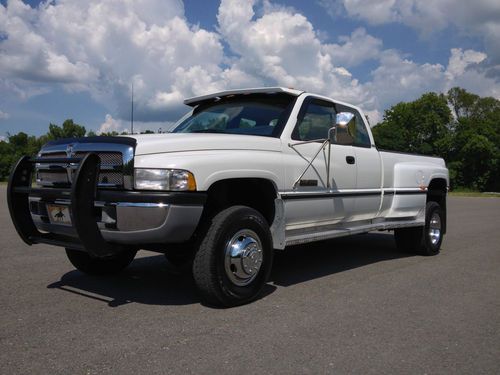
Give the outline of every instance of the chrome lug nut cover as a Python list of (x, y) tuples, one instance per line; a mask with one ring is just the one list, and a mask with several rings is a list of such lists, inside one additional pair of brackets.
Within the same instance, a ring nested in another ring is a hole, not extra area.
[(435, 245), (439, 242), (441, 235), (441, 220), (439, 214), (435, 213), (432, 214), (429, 225), (429, 230), (428, 234), (431, 242), (434, 246)]
[(263, 256), (262, 245), (257, 234), (251, 230), (244, 229), (237, 232), (228, 242), (225, 247), (224, 262), (225, 271), (227, 276), (231, 282), (238, 286), (243, 286), (247, 285), (253, 281), (259, 272), (263, 261)]

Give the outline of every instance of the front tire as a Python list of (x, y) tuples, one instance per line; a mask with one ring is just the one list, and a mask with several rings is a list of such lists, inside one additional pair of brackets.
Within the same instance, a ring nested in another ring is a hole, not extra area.
[(228, 307), (244, 304), (254, 300), (259, 296), (270, 274), (273, 258), (273, 252), (271, 236), (268, 224), (262, 215), (254, 209), (244, 206), (234, 206), (220, 212), (214, 216), (194, 258), (193, 267), (193, 277), (203, 300), (209, 304)]
[(396, 229), (394, 233), (397, 249), (403, 252), (412, 253), (429, 256), (435, 255), (439, 253), (443, 238), (444, 232), (443, 234), (444, 215), (440, 206), (437, 202), (431, 201), (426, 203), (426, 213), (425, 226), (423, 227), (406, 228)]
[(117, 273), (121, 271), (129, 265), (133, 260), (138, 250), (125, 250), (113, 256), (104, 258), (98, 258), (90, 256), (88, 253), (82, 251), (66, 248), (66, 253), (69, 260), (74, 267), (85, 274), (94, 275), (105, 275)]

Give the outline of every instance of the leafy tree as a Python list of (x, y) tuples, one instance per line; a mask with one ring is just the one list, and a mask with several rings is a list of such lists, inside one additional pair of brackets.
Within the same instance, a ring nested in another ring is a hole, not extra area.
[(450, 158), (455, 161), (449, 165), (450, 172), (456, 185), (482, 190), (500, 190), (500, 183), (499, 179), (500, 169), (500, 101), (490, 97), (482, 98), (459, 88), (451, 88), (448, 93), (448, 99), (455, 112), (453, 143)]
[(465, 117), (469, 117), (473, 110), (475, 103), (479, 98), (479, 96), (467, 92), (464, 88), (454, 87), (448, 91), (447, 96), (448, 101), (454, 112), (455, 118)]
[(52, 140), (64, 138), (83, 137), (86, 133), (85, 127), (74, 123), (73, 119), (68, 119), (63, 122), (61, 127), (51, 123), (49, 126), (49, 131), (47, 135), (48, 139)]
[(413, 102), (397, 104), (385, 112), (383, 121), (372, 129), (378, 146), (384, 149), (407, 152), (418, 153), (429, 155), (438, 155), (445, 156), (450, 142), (450, 131), (449, 126), (452, 119), (452, 115), (447, 103), (446, 96), (433, 93), (426, 93), (420, 98)]
[(86, 131), (84, 127), (74, 123), (72, 119), (68, 119), (60, 126), (50, 123), (48, 133), (39, 137), (31, 136), (23, 132), (12, 135), (8, 133), (7, 137), (7, 141), (0, 141), (0, 180), (7, 180), (11, 169), (14, 164), (21, 156), (26, 155), (34, 156), (46, 142), (57, 139), (75, 137), (81, 137), (85, 135)]
[(373, 134), (379, 147), (391, 150), (440, 156), (446, 159), (450, 173), (451, 187), (464, 187), (481, 190), (500, 191), (500, 101), (494, 98), (488, 97), (483, 98), (458, 87), (449, 90), (446, 96), (441, 94), (431, 93), (425, 94), (415, 101), (407, 103), (399, 103), (385, 111), (384, 118), (382, 122), (373, 128)]
[(11, 144), (5, 141), (0, 141), (0, 180), (6, 180), (8, 177), (11, 169), (16, 160), (15, 156), (13, 153), (14, 148)]
[(102, 136), (117, 136), (120, 134), (116, 131), (112, 131), (110, 132), (103, 132), (98, 135)]

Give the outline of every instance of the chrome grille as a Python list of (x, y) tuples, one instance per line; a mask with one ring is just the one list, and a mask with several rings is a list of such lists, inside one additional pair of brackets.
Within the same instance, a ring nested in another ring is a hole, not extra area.
[(66, 158), (67, 156), (68, 155), (64, 152), (57, 152), (53, 153), (46, 153), (39, 156), (41, 158)]
[(41, 170), (37, 172), (37, 182), (45, 184), (67, 184), (69, 183), (68, 176), (66, 169), (64, 169), (60, 171), (47, 171)]
[[(123, 187), (123, 173), (114, 169), (123, 167), (123, 158), (121, 152), (96, 152), (101, 161), (101, 170), (98, 177), (98, 185), (102, 187)], [(37, 184), (44, 186), (59, 186), (70, 185), (77, 167), (77, 165), (52, 164), (48, 165), (41, 163), (37, 165)], [(66, 158), (69, 156), (64, 152), (50, 152), (42, 153), (38, 156), (42, 159), (47, 158)], [(83, 158), (88, 152), (80, 151), (73, 153), (72, 157)]]
[[(97, 154), (99, 157), (101, 161), (101, 166), (123, 166), (122, 155), (121, 153), (111, 152), (98, 152)], [(78, 158), (83, 157), (88, 153), (86, 152), (76, 152), (74, 156)]]
[(108, 184), (115, 185), (122, 185), (123, 183), (123, 176), (121, 172), (105, 172), (101, 171), (99, 175), (99, 184), (104, 185)]

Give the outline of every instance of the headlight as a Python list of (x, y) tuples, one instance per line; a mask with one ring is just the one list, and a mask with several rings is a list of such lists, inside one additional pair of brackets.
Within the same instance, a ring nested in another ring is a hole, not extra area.
[(134, 185), (136, 189), (145, 190), (156, 190), (179, 191), (196, 191), (196, 184), (195, 179), (192, 173), (184, 170), (168, 169), (147, 169), (137, 168), (134, 172)]

